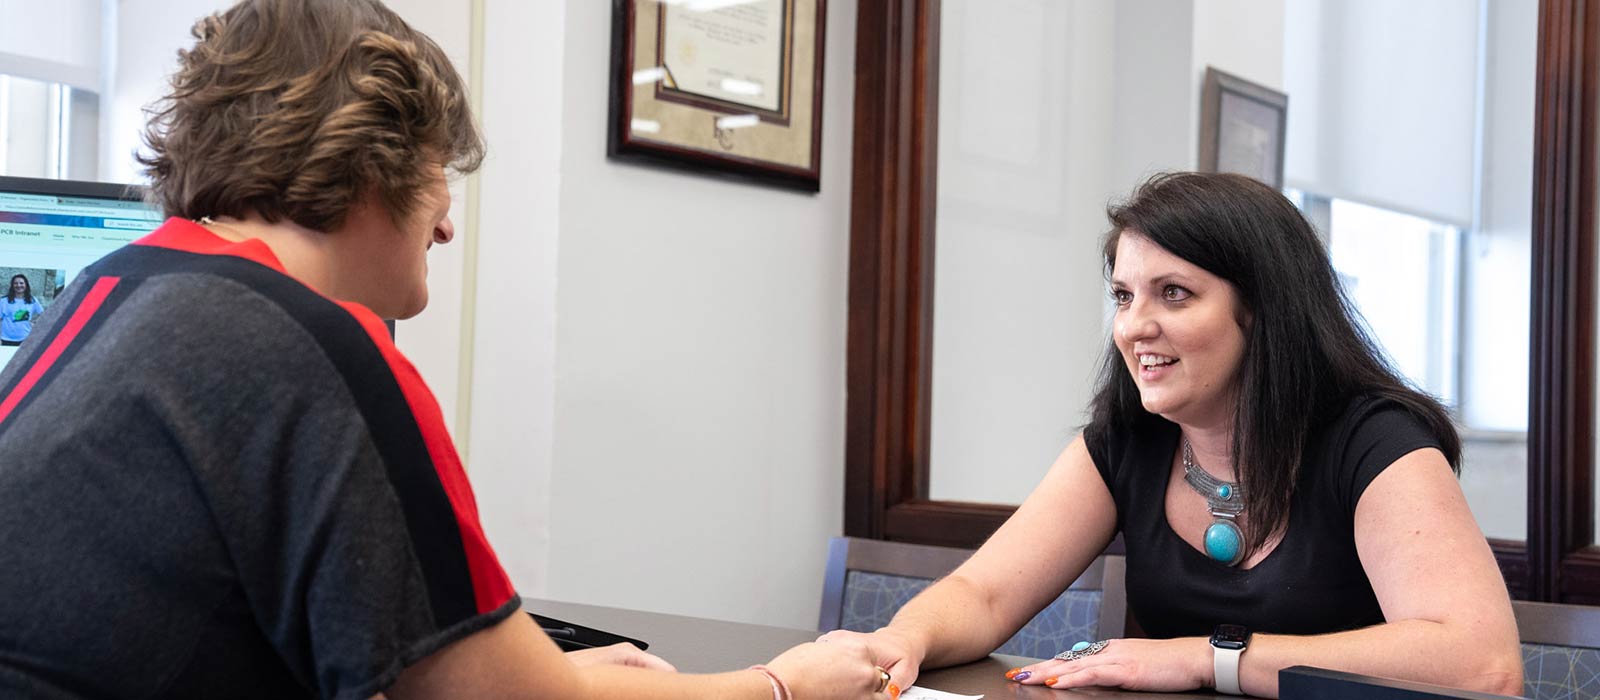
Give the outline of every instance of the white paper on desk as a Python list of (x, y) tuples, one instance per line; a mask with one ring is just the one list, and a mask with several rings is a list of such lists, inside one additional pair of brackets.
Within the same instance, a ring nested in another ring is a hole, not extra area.
[(984, 695), (963, 695), (914, 686), (904, 691), (899, 697), (899, 700), (980, 700)]

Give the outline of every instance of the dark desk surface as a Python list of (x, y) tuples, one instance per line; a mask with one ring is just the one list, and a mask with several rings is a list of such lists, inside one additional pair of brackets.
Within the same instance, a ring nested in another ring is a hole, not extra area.
[[(524, 604), (526, 610), (642, 640), (650, 645), (649, 651), (672, 663), (682, 672), (703, 673), (733, 670), (769, 660), (791, 646), (816, 639), (816, 632), (551, 601), (528, 599)], [(923, 672), (915, 682), (918, 686), (967, 695), (983, 694), (988, 699), (1058, 700), (1076, 697), (1161, 700), (1207, 699), (1232, 697), (1207, 693), (1146, 693), (1104, 689), (1055, 690), (1039, 686), (1023, 686), (1006, 680), (1003, 674), (1009, 669), (1034, 661), (1020, 657), (997, 655), (962, 666)]]

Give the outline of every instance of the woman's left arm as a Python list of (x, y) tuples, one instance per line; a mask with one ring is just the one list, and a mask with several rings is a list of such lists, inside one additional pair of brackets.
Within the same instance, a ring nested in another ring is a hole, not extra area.
[(1522, 666), (1518, 633), (1504, 581), (1486, 540), (1471, 513), (1458, 482), (1440, 451), (1430, 448), (1410, 452), (1379, 474), (1362, 494), (1355, 510), (1355, 540), (1359, 556), (1388, 622), (1362, 630), (1312, 637), (1261, 636), (1253, 640), (1241, 661), (1241, 682), (1246, 692), (1276, 697), (1278, 670), (1300, 664), (1509, 695), (1522, 694)]
[[(1280, 669), (1303, 665), (1509, 695), (1522, 694), (1522, 667), (1518, 634), (1505, 584), (1486, 540), (1473, 517), (1454, 474), (1439, 450), (1428, 448), (1410, 452), (1379, 474), (1362, 494), (1355, 511), (1355, 539), (1360, 559), (1388, 622), (1363, 629), (1315, 636), (1255, 635), (1240, 660), (1240, 685), (1246, 694), (1277, 698)], [(1213, 685), (1211, 649), (1203, 637), (1168, 640), (1116, 640), (1102, 652), (1078, 662), (1046, 662), (1035, 665), (1058, 687), (1104, 685), (1153, 690), (1182, 690)]]

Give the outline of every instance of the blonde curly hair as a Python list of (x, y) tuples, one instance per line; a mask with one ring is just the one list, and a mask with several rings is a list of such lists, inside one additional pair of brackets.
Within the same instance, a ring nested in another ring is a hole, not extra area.
[(323, 232), (339, 229), (353, 206), (369, 193), (375, 194), (396, 222), (410, 215), (430, 175), (428, 165), (443, 165), (461, 174), (478, 168), (486, 150), (470, 110), (463, 82), (440, 47), (376, 0), (243, 0), (226, 11), (200, 19), (192, 29), (196, 45), (179, 53), (179, 67), (171, 81), (171, 92), (146, 111), (151, 116), (144, 138), (148, 152), (137, 156), (151, 182), (150, 196), (167, 215), (188, 218), (258, 215), (273, 223), (285, 218), (305, 228)]

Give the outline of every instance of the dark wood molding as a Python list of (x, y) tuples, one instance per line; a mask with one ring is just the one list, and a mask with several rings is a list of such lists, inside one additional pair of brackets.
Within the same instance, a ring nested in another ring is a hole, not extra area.
[(885, 524), (884, 539), (966, 548), (977, 548), (1015, 511), (1016, 506), (921, 500), (894, 504), (889, 507)]
[(934, 224), (937, 128), (938, 0), (876, 0), (858, 5), (847, 362), (847, 415), (845, 535), (884, 539), (888, 508), (925, 496), (928, 446), (928, 390), (931, 379), (931, 261)]
[(1588, 605), (1600, 605), (1600, 548), (1591, 548), (1567, 554), (1563, 559), (1560, 578), (1561, 586), (1559, 593), (1559, 602)]
[[(1528, 596), (1532, 600), (1559, 601), (1569, 588), (1562, 581), (1567, 559), (1589, 544), (1593, 528), (1595, 212), (1595, 114), (1600, 61), (1600, 0), (1542, 0), (1540, 7), (1535, 114), (1528, 450), (1529, 487)], [(1580, 560), (1573, 572), (1585, 570)]]

